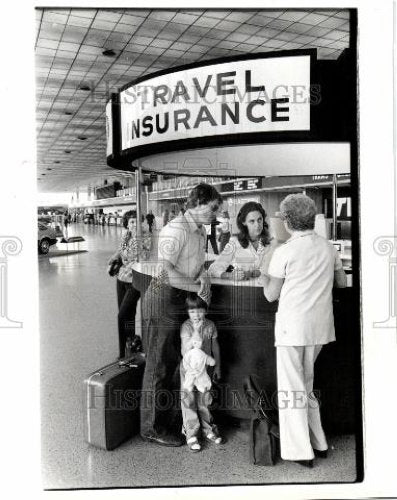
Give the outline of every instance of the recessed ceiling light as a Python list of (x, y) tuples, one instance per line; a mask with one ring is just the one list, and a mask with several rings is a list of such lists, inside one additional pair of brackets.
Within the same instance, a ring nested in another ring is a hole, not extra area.
[(70, 150), (65, 150), (64, 153), (69, 154), (73, 151)]
[(82, 141), (86, 140), (88, 138), (85, 136), (78, 136), (77, 138)]
[(110, 57), (114, 57), (116, 54), (114, 50), (110, 49), (106, 49), (101, 53), (105, 56)]
[(87, 84), (83, 84), (79, 86), (79, 89), (83, 91), (90, 91), (91, 89)]

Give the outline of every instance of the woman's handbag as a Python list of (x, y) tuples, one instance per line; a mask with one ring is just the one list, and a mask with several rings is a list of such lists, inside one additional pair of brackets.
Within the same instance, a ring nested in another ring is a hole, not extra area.
[(277, 458), (278, 440), (265, 417), (253, 417), (250, 424), (249, 447), (249, 455), (251, 463), (258, 465), (263, 465), (267, 466), (275, 464)]
[(250, 375), (244, 383), (244, 390), (249, 407), (253, 410), (254, 414), (251, 421), (249, 433), (249, 455), (251, 463), (258, 465), (263, 465), (267, 466), (275, 464), (279, 450), (279, 432), (277, 424), (264, 407), (264, 401), (259, 390)]
[(118, 273), (122, 265), (122, 261), (120, 257), (118, 260), (114, 260), (108, 267), (108, 274), (112, 277), (116, 276)]

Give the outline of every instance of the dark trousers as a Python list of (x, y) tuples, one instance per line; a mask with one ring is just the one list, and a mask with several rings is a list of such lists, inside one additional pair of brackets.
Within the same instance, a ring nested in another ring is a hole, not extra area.
[(119, 349), (119, 356), (124, 358), (126, 341), (128, 337), (132, 337), (135, 333), (135, 319), (137, 303), (140, 297), (140, 292), (134, 288), (131, 283), (124, 282), (117, 279), (117, 295), (119, 311), (118, 316)]
[(146, 355), (146, 364), (143, 382), (141, 402), (141, 436), (149, 436), (164, 433), (170, 433), (181, 429), (181, 416), (179, 392), (180, 388), (178, 367), (181, 357), (180, 327), (187, 318), (185, 303), (187, 292), (163, 285), (160, 289), (152, 289), (150, 285), (143, 300), (144, 322), (143, 342)]

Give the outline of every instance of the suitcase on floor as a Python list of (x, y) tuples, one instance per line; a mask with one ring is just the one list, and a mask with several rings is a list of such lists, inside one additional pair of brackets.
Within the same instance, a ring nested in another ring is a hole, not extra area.
[(139, 404), (145, 361), (144, 354), (136, 353), (131, 357), (108, 365), (90, 374), (84, 381), (84, 394), (86, 410), (85, 419), (85, 437), (87, 442), (102, 449), (112, 450), (139, 432)]

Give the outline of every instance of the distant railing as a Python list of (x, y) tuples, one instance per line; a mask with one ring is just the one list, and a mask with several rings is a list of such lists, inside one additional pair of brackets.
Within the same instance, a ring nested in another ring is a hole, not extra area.
[[(157, 192), (170, 189), (178, 189), (187, 187), (194, 186), (202, 182), (210, 184), (216, 184), (228, 179), (226, 178), (200, 177), (193, 177), (181, 176), (175, 178), (164, 180), (160, 180), (153, 183), (151, 191), (153, 192)], [(136, 193), (136, 187), (130, 187), (122, 189), (116, 191), (116, 196), (121, 197), (135, 195)]]
[(116, 191), (116, 196), (119, 197), (135, 195), (136, 193), (136, 188), (134, 187), (131, 187), (127, 188), (119, 190)]
[(209, 184), (215, 184), (221, 182), (224, 178), (204, 177), (193, 177), (181, 176), (174, 178), (165, 180), (157, 181), (152, 184), (152, 191), (160, 191), (170, 189), (175, 189), (187, 187), (196, 185), (203, 182)]

